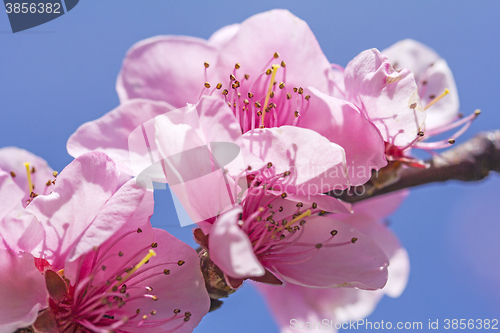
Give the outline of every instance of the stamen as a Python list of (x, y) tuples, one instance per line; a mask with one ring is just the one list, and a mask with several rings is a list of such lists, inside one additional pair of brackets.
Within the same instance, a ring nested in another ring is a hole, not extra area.
[(283, 226), (281, 226), (273, 231), (271, 238), (274, 238), (275, 234), (280, 231), (289, 227), (294, 224), (294, 223), (303, 219), (303, 218), (311, 215), (311, 212), (308, 208), (308, 210), (290, 221)]
[(31, 177), (31, 173), (30, 164), (29, 162), (25, 162), (24, 165), (26, 169), (28, 182), (29, 186), (29, 193), (31, 194), (33, 191), (34, 186), (33, 185)]
[[(150, 249), (147, 255), (137, 264), (133, 267), (121, 281), (125, 281), (141, 267), (147, 262), (148, 262), (151, 257), (156, 256), (156, 254), (154, 250)], [(121, 284), (119, 281), (115, 286)]]
[[(279, 65), (275, 65), (277, 64), (273, 65), (272, 64), (272, 68), (271, 79), (268, 88), (263, 109), (265, 110), (267, 108), (269, 100), (273, 87), (275, 80), (277, 70), (279, 67)], [(265, 114), (264, 112), (261, 119), (261, 127), (263, 127), (264, 126)]]
[(446, 90), (440, 95), (433, 99), (424, 109), (425, 110), (426, 110), (441, 99), (445, 96), (450, 93), (448, 89), (444, 89)]

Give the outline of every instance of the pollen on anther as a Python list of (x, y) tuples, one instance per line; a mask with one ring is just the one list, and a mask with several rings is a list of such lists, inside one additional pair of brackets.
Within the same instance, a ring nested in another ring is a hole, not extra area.
[(31, 173), (35, 173), (36, 171), (35, 167), (33, 166), (31, 170)]
[(297, 111), (295, 111), (294, 114), (295, 117), (299, 117), (300, 113)]
[(454, 144), (456, 142), (455, 139), (450, 139), (447, 141), (451, 144)]
[(208, 62), (204, 62), (204, 66), (205, 68), (209, 68), (209, 66), (210, 66)]
[(303, 94), (304, 89), (301, 87), (298, 89), (298, 93), (300, 94)]
[(185, 261), (181, 260), (180, 260), (177, 262), (178, 266), (181, 266), (185, 264)]
[(269, 96), (271, 97), (269, 98), (273, 98), (275, 94), (274, 91), (272, 91)]
[(409, 106), (410, 108), (411, 109), (415, 109), (417, 107), (417, 103), (413, 103)]
[(301, 220), (299, 223), (299, 225), (303, 226), (304, 224), (305, 226), (306, 222), (305, 220)]
[(254, 96), (255, 95), (250, 92), (248, 92), (248, 96), (250, 99), (254, 97)]
[(50, 186), (52, 183), (51, 179), (50, 181), (49, 179), (46, 184), (46, 186)]
[(16, 173), (13, 171), (10, 172), (11, 177), (16, 177)]
[(352, 243), (356, 243), (356, 242), (358, 239), (359, 238), (353, 237), (351, 240)]
[(121, 257), (125, 254), (121, 251), (119, 251), (118, 256)]
[(228, 90), (226, 89), (225, 88), (222, 92), (222, 95), (226, 96), (228, 94)]
[(285, 61), (281, 61), (281, 65), (280, 63), (281, 67), (285, 68), (283, 67), (286, 67), (286, 65)]
[(481, 110), (478, 109), (474, 111), (475, 116), (476, 116), (480, 115), (481, 111)]
[(319, 243), (314, 246), (318, 249), (319, 249), (324, 245), (320, 243)]
[(158, 247), (158, 243), (155, 242), (151, 244), (152, 249), (153, 248), (157, 248)]
[(259, 110), (257, 113), (258, 116), (261, 116), (262, 114), (261, 110), (260, 112)]
[(273, 166), (272, 162), (268, 162), (267, 164), (267, 168), (271, 168)]
[(289, 94), (288, 92), (286, 96), (289, 101), (292, 97), (290, 93)]
[(140, 228), (138, 228), (137, 231), (137, 233), (142, 233), (142, 229)]
[(204, 85), (206, 88), (210, 88), (211, 86), (209, 82), (205, 82)]
[(166, 275), (169, 275), (170, 274), (170, 270), (168, 269), (166, 269), (162, 272)]
[(281, 206), (280, 205), (279, 212), (282, 212), (283, 211), (283, 207)]
[(333, 236), (337, 235), (338, 231), (336, 230), (332, 230), (330, 234)]
[(249, 103), (248, 99), (245, 99), (244, 102), (245, 105), (248, 105)]
[(417, 134), (418, 136), (422, 137), (426, 134), (422, 131), (419, 131)]
[(173, 313), (174, 312), (176, 314), (180, 313), (182, 311), (179, 309), (174, 309)]
[(287, 194), (286, 193), (282, 193), (281, 195), (281, 199), (282, 197), (283, 199), (287, 197)]
[(307, 100), (311, 99), (310, 98), (310, 95), (306, 95), (305, 98)]
[(58, 173), (57, 171), (54, 171), (53, 174), (54, 177), (57, 177)]
[(266, 75), (269, 75), (273, 72), (272, 71), (271, 69), (267, 69), (266, 71)]
[(261, 104), (258, 100), (256, 103), (255, 101), (255, 107), (260, 108), (261, 108)]
[(279, 87), (280, 89), (284, 89), (285, 87), (285, 83), (284, 82), (280, 82)]
[(235, 64), (235, 69), (238, 69), (242, 66), (238, 63)]
[(280, 54), (277, 52), (275, 52), (273, 56), (275, 59), (278, 58), (279, 58)]
[(313, 202), (312, 204), (312, 208), (315, 209), (317, 208), (317, 203)]
[(151, 315), (156, 315), (157, 311), (156, 310), (152, 310), (151, 313)]
[(157, 301), (158, 299), (158, 297), (154, 295), (151, 297), (152, 300)]
[(222, 88), (222, 84), (220, 83), (219, 82), (216, 86), (217, 89), (221, 89)]
[(244, 74), (244, 77), (247, 81), (249, 79), (250, 75), (248, 74)]
[(230, 80), (232, 81), (236, 80), (235, 76), (232, 74), (230, 74)]

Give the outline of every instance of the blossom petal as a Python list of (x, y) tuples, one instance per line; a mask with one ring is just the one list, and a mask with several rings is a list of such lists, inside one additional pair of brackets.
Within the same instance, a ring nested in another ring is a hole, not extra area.
[(12, 178), (16, 184), (25, 192), (22, 202), (25, 202), (30, 198), (29, 187), (24, 163), (30, 163), (30, 167), (36, 171), (31, 173), (31, 177), (34, 188), (33, 192), (40, 194), (48, 194), (53, 187), (52, 185), (46, 186), (47, 182), (54, 180), (53, 172), (54, 170), (50, 168), (45, 160), (23, 149), (15, 147), (6, 147), (0, 149), (0, 169), (10, 173), (10, 172), (14, 172), (16, 176)]
[(47, 306), (48, 294), (45, 285), (45, 281), (43, 276), (34, 265), (34, 259), (32, 255), (28, 253), (24, 253), (16, 255), (8, 250), (0, 249), (0, 265), (2, 269), (0, 272), (0, 302), (0, 333), (10, 333), (14, 331), (18, 328), (27, 327), (34, 323), (38, 315), (39, 311)]
[(144, 40), (136, 44), (128, 51), (118, 78), (116, 86), (120, 101), (136, 98), (142, 98), (165, 101), (175, 107), (182, 107), (189, 103), (195, 103), (206, 79), (205, 80), (203, 62), (215, 62), (217, 49), (207, 41), (192, 37), (170, 36), (159, 36)]
[(348, 180), (345, 171), (345, 156), (343, 148), (331, 142), (321, 135), (311, 130), (289, 126), (283, 126), (278, 128), (260, 129), (248, 132), (243, 135), (243, 144), (254, 154), (267, 163), (271, 162), (276, 168), (276, 173), (291, 172), (292, 184), (298, 186), (302, 184), (307, 184), (307, 194), (320, 194), (336, 189), (342, 189), (347, 186)]
[(50, 261), (55, 270), (63, 268), (67, 256), (77, 241), (93, 221), (117, 187), (119, 175), (113, 162), (105, 153), (91, 152), (78, 157), (65, 168), (58, 177), (53, 192), (49, 195), (36, 197), (26, 209), (35, 215), (45, 229), (45, 236), (44, 243), (36, 251), (37, 255)]
[[(78, 157), (87, 152), (92, 151), (100, 151), (105, 153), (115, 161), (119, 170), (129, 175), (136, 176), (136, 174), (155, 162), (150, 160), (149, 152), (146, 146), (146, 142), (141, 129), (139, 137), (130, 138), (130, 135), (150, 120), (157, 116), (175, 109), (167, 103), (138, 99), (139, 100), (125, 101), (119, 106), (102, 117), (96, 120), (88, 122), (82, 125), (72, 134), (67, 143), (67, 149), (69, 154), (74, 157)], [(156, 150), (156, 144), (154, 138), (154, 129), (147, 128), (148, 136), (152, 130), (152, 136), (153, 140), (149, 139), (148, 143), (151, 153), (155, 154)], [(144, 145), (144, 149), (134, 149), (142, 144)], [(138, 155), (131, 161), (132, 154)], [(129, 142), (129, 140), (134, 140), (137, 142)], [(132, 161), (136, 164), (131, 165)]]
[(214, 33), (211, 36), (208, 40), (210, 44), (219, 48), (220, 48), (228, 44), (228, 43), (235, 35), (239, 30), (241, 24), (237, 23), (236, 24), (232, 24), (224, 27), (218, 30)]
[(210, 255), (213, 262), (226, 274), (234, 278), (245, 278), (255, 276), (261, 276), (265, 274), (264, 269), (254, 253), (253, 247), (248, 237), (237, 224), (239, 214), (243, 211), (239, 206), (221, 215), (214, 224), (209, 235)]
[[(261, 262), (271, 270), (277, 272), (285, 281), (304, 286), (325, 288), (344, 287), (355, 287), (360, 289), (373, 290), (380, 289), (386, 284), (388, 260), (382, 249), (369, 238), (348, 224), (328, 217), (317, 216), (307, 219), (306, 225), (302, 227), (300, 240), (293, 244), (283, 252), (281, 257), (276, 259), (262, 257)], [(330, 236), (333, 230), (338, 231), (334, 237)], [(320, 248), (316, 248), (316, 244), (323, 244)], [(296, 252), (298, 255), (289, 255)]]
[(371, 177), (372, 169), (377, 170), (387, 165), (385, 157), (385, 147), (383, 138), (377, 128), (363, 116), (355, 106), (343, 100), (332, 97), (322, 93), (314, 88), (308, 88), (312, 97), (309, 102), (308, 112), (301, 118), (300, 127), (311, 129), (326, 137), (326, 138), (342, 147), (345, 151), (349, 178), (353, 186), (361, 185), (367, 182)]
[(408, 69), (404, 69), (396, 71), (392, 66), (387, 57), (374, 48), (362, 52), (349, 63), (345, 69), (346, 99), (352, 102), (362, 110), (367, 118), (379, 129), (385, 141), (398, 146), (406, 146), (416, 139), (419, 131), (423, 130), (425, 112), (421, 104), (416, 83), (413, 75)]
[[(243, 72), (255, 78), (265, 70), (265, 66), (272, 60), (279, 64), (282, 60), (286, 62), (286, 82), (291, 86), (313, 86), (323, 92), (327, 92), (329, 83), (327, 73), (330, 69), (330, 64), (321, 49), (314, 35), (306, 23), (286, 10), (271, 10), (251, 17), (241, 23), (239, 29), (232, 39), (220, 51), (217, 63), (223, 73), (231, 74), (235, 63), (239, 63)], [(276, 51), (280, 55), (278, 59), (273, 59), (273, 55)]]
[(453, 75), (445, 60), (441, 58), (434, 50), (412, 39), (406, 39), (396, 43), (388, 48), (382, 51), (397, 68), (406, 68), (413, 72), (418, 86), (420, 98), (424, 104), (428, 104), (434, 97), (439, 95), (448, 89), (450, 93), (445, 97), (436, 103), (426, 111), (426, 130), (428, 130), (448, 124), (457, 118), (459, 111), (459, 102), (458, 93)]

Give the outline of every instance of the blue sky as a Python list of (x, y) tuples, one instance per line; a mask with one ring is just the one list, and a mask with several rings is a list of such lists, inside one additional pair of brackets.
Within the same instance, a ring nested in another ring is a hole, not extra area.
[[(125, 53), (135, 42), (157, 35), (187, 35), (205, 38), (222, 26), (239, 22), (254, 14), (274, 8), (285, 8), (309, 23), (329, 61), (345, 66), (349, 60), (365, 49), (374, 47), (381, 50), (403, 38), (412, 38), (431, 46), (447, 61), (455, 76), (463, 114), (469, 114), (479, 107), (483, 112), (468, 132), (457, 141), (461, 142), (480, 131), (500, 128), (500, 112), (497, 99), (500, 89), (500, 22), (500, 1), (471, 1), (254, 1), (250, 2), (220, 1), (168, 1), (108, 0), (103, 1), (82, 1), (69, 13), (53, 21), (23, 32), (12, 34), (5, 11), (0, 13), (0, 146), (19, 146), (45, 158), (54, 169), (60, 170), (72, 160), (65, 148), (67, 138), (83, 123), (97, 118), (119, 105), (114, 84)], [(473, 184), (452, 183), (432, 185), (414, 190), (398, 212), (390, 218), (392, 227), (409, 252), (411, 263), (411, 276), (406, 290), (399, 299), (384, 298), (368, 320), (373, 321), (423, 321), (439, 319), (441, 328), (444, 319), (499, 319), (500, 301), (499, 226), (500, 206), (499, 194), (500, 176), (493, 175), (484, 181)], [(276, 327), (265, 304), (251, 287), (245, 286), (228, 300), (221, 309), (206, 316), (195, 332), (277, 332)], [(192, 245), (190, 229), (176, 227), (167, 190), (156, 193), (157, 205), (153, 222)]]

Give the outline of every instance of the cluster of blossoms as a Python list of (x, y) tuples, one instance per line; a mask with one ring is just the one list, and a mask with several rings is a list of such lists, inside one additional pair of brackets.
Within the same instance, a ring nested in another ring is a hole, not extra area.
[[(381, 52), (373, 48), (358, 55), (344, 68), (328, 61), (306, 23), (284, 10), (273, 10), (217, 31), (209, 40), (175, 36), (155, 37), (136, 44), (127, 54), (116, 85), (121, 105), (99, 119), (82, 125), (68, 140), (67, 149), (75, 159), (58, 176), (39, 158), (18, 149), (0, 149), (0, 260), (5, 268), (0, 274), (0, 282), (4, 287), (0, 292), (0, 333), (31, 325), (38, 332), (190, 332), (209, 310), (210, 300), (228, 295), (248, 279), (256, 281), (285, 333), (291, 318), (315, 321), (321, 318), (358, 319), (369, 314), (384, 293), (396, 298), (404, 290), (409, 272), (408, 254), (383, 222), (399, 205), (407, 193), (398, 193), (351, 205), (326, 194), (371, 182), (383, 186), (395, 180), (402, 168), (427, 166), (409, 153), (416, 147), (430, 152), (451, 145), (479, 113), (461, 117), (455, 83), (446, 62), (430, 49), (414, 41), (404, 40)], [(163, 230), (152, 228), (148, 218), (153, 214), (152, 180), (167, 182), (198, 227), (193, 233), (201, 248), (198, 253)], [(426, 142), (426, 138), (463, 126), (445, 141)]]

